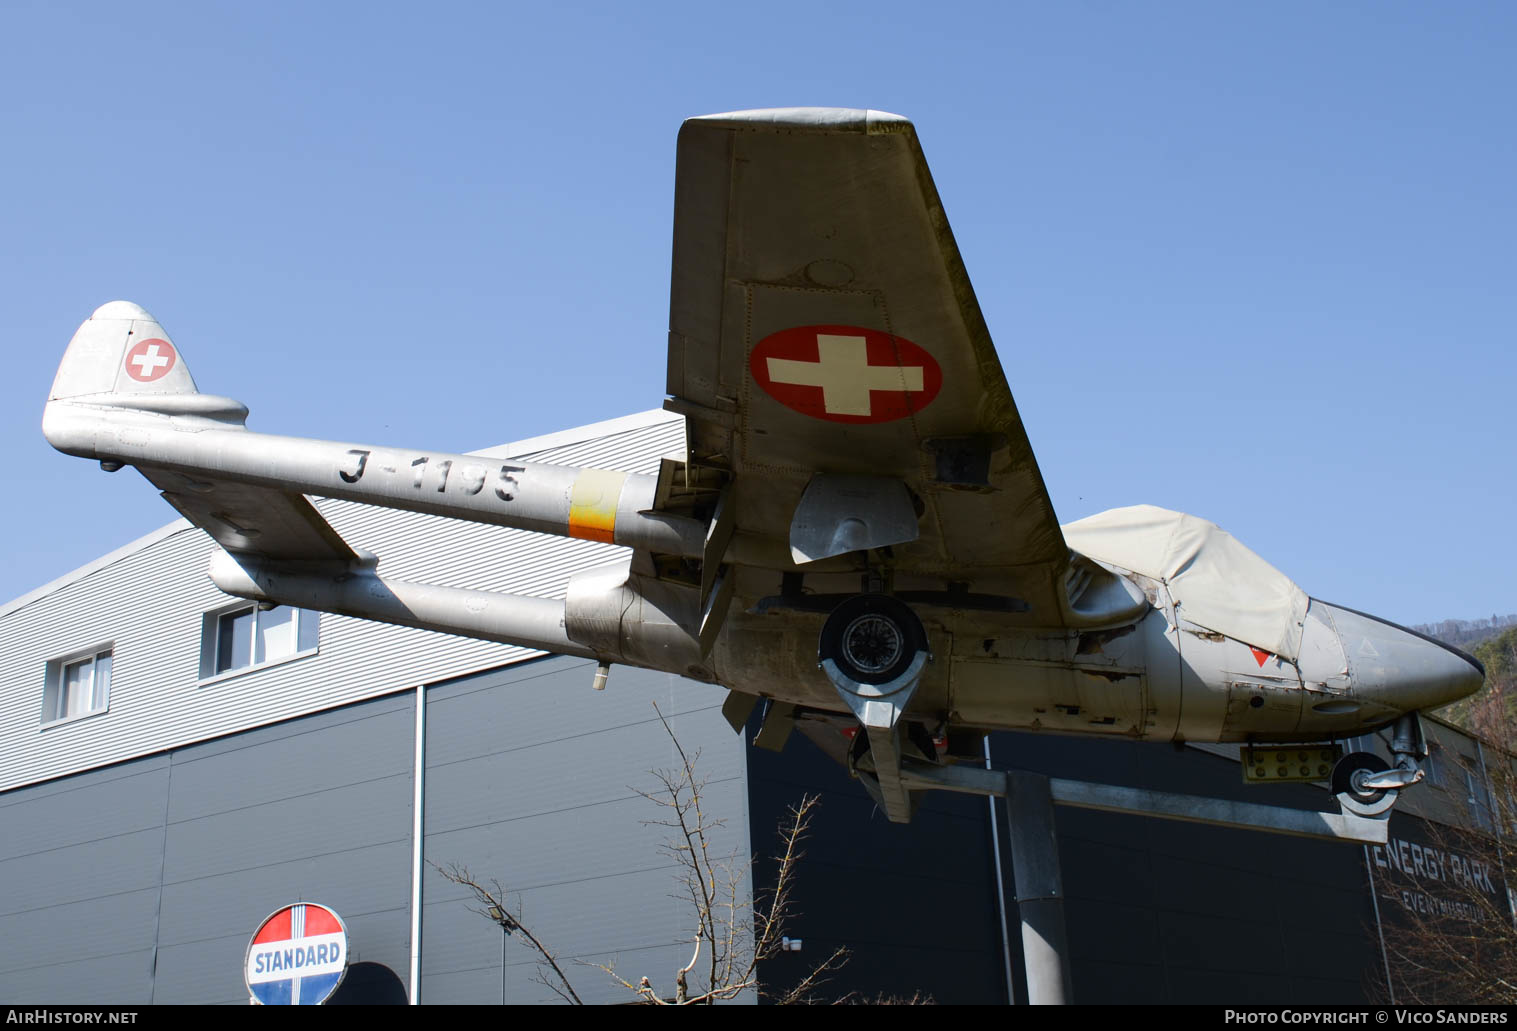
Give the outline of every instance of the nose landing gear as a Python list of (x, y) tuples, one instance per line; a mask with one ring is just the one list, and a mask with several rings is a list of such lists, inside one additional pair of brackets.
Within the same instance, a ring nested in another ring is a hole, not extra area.
[(1358, 752), (1346, 755), (1335, 764), (1330, 781), (1331, 788), (1343, 811), (1366, 817), (1378, 816), (1387, 812), (1394, 806), (1401, 790), (1422, 780), (1425, 775), (1420, 763), (1429, 753), (1417, 713), (1411, 712), (1398, 717), (1394, 725), (1391, 748), (1396, 761), (1394, 766), (1372, 753)]

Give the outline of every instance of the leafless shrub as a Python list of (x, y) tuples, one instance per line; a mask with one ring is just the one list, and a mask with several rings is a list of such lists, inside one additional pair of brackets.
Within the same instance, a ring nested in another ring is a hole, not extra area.
[(1463, 831), (1425, 821), (1426, 840), (1415, 845), (1395, 839), (1382, 851), (1376, 848), (1373, 870), (1391, 984), (1376, 986), (1383, 1000), (1404, 1004), (1517, 1004), (1517, 912), (1509, 886), (1512, 834), (1517, 828), (1517, 780), (1513, 766), (1514, 721), (1507, 702), (1513, 686), (1506, 678), (1494, 678), (1469, 709), (1468, 724), (1486, 741), (1479, 759), (1468, 760), (1463, 779), (1472, 788), (1471, 807), (1477, 826)]
[[(711, 837), (726, 822), (709, 812), (706, 802), (707, 779), (698, 773), (699, 752), (687, 752), (655, 704), (655, 710), (680, 759), (678, 767), (651, 771), (659, 786), (654, 790), (637, 792), (664, 812), (646, 824), (667, 828), (668, 835), (659, 850), (679, 868), (680, 899), (688, 903), (694, 927), (686, 941), (693, 947), (688, 963), (672, 972), (672, 991), (663, 989), (645, 974), (632, 981), (617, 971), (614, 964), (593, 964), (646, 1005), (714, 1004), (754, 990), (775, 1004), (813, 1003), (826, 976), (846, 963), (847, 950), (839, 947), (783, 993), (768, 994), (759, 978), (759, 965), (782, 951), (786, 924), (793, 915), (793, 891), (804, 852), (802, 846), (819, 797), (804, 795), (780, 827), (775, 886), (750, 900), (748, 890), (753, 860), (741, 854), (712, 854)], [(481, 882), (462, 866), (432, 864), (442, 877), (470, 890), (473, 909), (531, 948), (540, 959), (537, 980), (571, 1004), (584, 1004), (561, 965), (561, 957), (522, 923), (520, 905), (508, 906), (507, 892), (498, 881)]]

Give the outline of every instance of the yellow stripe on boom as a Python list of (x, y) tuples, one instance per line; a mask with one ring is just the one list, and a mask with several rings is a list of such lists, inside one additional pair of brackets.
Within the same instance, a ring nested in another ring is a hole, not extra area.
[(573, 485), (569, 518), (569, 535), (578, 538), (613, 543), (617, 508), (621, 492), (627, 477), (627, 473), (590, 469), (580, 471)]

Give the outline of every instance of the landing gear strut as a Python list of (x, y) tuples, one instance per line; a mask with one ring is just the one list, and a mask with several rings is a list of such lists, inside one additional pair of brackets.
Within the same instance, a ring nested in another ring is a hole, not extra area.
[(930, 655), (922, 622), (907, 605), (887, 595), (869, 594), (850, 597), (834, 609), (823, 626), (818, 645), (818, 662), (842, 698), (865, 728), (882, 806), (891, 822), (909, 822), (912, 807), (910, 794), (901, 779), (902, 740), (900, 718), (915, 691)]
[(1411, 712), (1398, 717), (1394, 725), (1391, 747), (1395, 760), (1394, 767), (1373, 753), (1359, 752), (1344, 756), (1334, 767), (1331, 777), (1331, 787), (1343, 810), (1361, 816), (1378, 816), (1393, 808), (1401, 790), (1422, 780), (1425, 775), (1420, 762), (1429, 754), (1417, 713)]

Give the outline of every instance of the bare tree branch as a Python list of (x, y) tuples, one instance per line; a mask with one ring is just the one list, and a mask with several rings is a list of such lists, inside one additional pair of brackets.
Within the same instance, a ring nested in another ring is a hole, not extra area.
[[(692, 929), (686, 941), (693, 946), (688, 962), (673, 969), (672, 994), (663, 994), (648, 975), (629, 981), (609, 963), (591, 963), (645, 1005), (700, 1005), (733, 999), (754, 990), (776, 1003), (811, 1002), (828, 974), (847, 962), (847, 950), (840, 947), (806, 972), (796, 984), (781, 993), (766, 993), (758, 976), (760, 964), (782, 952), (786, 922), (793, 916), (793, 894), (799, 864), (805, 854), (801, 846), (819, 798), (805, 795), (780, 826), (775, 886), (753, 899), (750, 889), (753, 858), (740, 853), (714, 854), (712, 837), (726, 823), (707, 812), (706, 779), (698, 773), (700, 751), (687, 751), (656, 704), (654, 708), (679, 760), (676, 768), (650, 771), (659, 787), (651, 791), (633, 789), (664, 812), (664, 817), (643, 822), (668, 829), (671, 835), (658, 849), (679, 869), (681, 900), (689, 904)], [(477, 911), (529, 945), (540, 958), (538, 982), (573, 1004), (583, 1004), (553, 952), (505, 904), (505, 893), (499, 882), (481, 883), (464, 867), (432, 864), (439, 874), (471, 891)]]
[(541, 962), (552, 970), (557, 979), (557, 985), (545, 977), (538, 977), (538, 981), (572, 1004), (584, 1005), (558, 963), (556, 955), (526, 927), (505, 903), (505, 892), (498, 881), (491, 881), (488, 887), (474, 878), (466, 867), (454, 864), (444, 866), (428, 861), (430, 865), (444, 878), (471, 891), (477, 905), (470, 909), (500, 926), (506, 934), (524, 940), (541, 958)]
[(1392, 840), (1374, 869), (1384, 943), (1393, 982), (1381, 991), (1399, 1004), (1517, 1004), (1517, 911), (1508, 885), (1507, 838), (1517, 823), (1517, 770), (1513, 766), (1512, 748), (1517, 732), (1509, 705), (1514, 684), (1494, 676), (1487, 689), (1473, 700), (1468, 721), (1485, 741), (1483, 756), (1461, 757), (1450, 793), (1457, 798), (1470, 789), (1469, 804), (1478, 829), (1458, 830), (1425, 820), (1427, 839), (1415, 845)]

